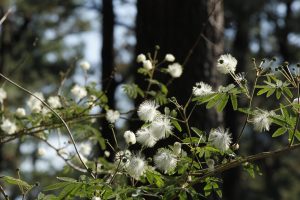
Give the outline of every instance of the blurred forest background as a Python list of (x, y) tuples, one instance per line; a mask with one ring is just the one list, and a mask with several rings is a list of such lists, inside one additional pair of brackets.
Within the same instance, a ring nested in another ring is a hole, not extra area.
[[(254, 72), (251, 57), (259, 61), (264, 58), (271, 59), (274, 55), (278, 61), (287, 61), (294, 64), (299, 62), (300, 46), (300, 0), (253, 0), (249, 1), (231, 0), (87, 0), (67, 0), (63, 1), (53, 0), (0, 0), (0, 19), (10, 9), (9, 15), (0, 27), (0, 72), (33, 91), (42, 91), (46, 94), (56, 93), (64, 73), (70, 68), (74, 74), (66, 84), (68, 89), (73, 82), (85, 81), (77, 63), (85, 59), (93, 65), (87, 81), (96, 81), (101, 88), (108, 88), (107, 93), (111, 103), (110, 107), (121, 110), (127, 110), (134, 105), (121, 92), (120, 85), (133, 80), (140, 84), (144, 84), (136, 75), (136, 54), (154, 52), (155, 44), (160, 46), (159, 56), (163, 60), (165, 53), (173, 53), (178, 62), (185, 66), (184, 74), (180, 79), (174, 80), (169, 95), (178, 97), (180, 102), (184, 102), (191, 92), (193, 84), (200, 81), (210, 82), (215, 87), (229, 80), (218, 76), (215, 69), (217, 58), (224, 53), (231, 53), (238, 61), (237, 72), (244, 72), (251, 78)], [(271, 199), (300, 199), (300, 190), (298, 186), (300, 182), (300, 159), (297, 151), (284, 156), (263, 160), (256, 163), (260, 168), (263, 175), (252, 179), (241, 167), (230, 170), (223, 174), (224, 178), (223, 189), (224, 199), (230, 200)], [(63, 162), (53, 154), (46, 157), (38, 157), (38, 149), (44, 145), (35, 141), (29, 140), (24, 142), (18, 141), (0, 146), (0, 174), (15, 174), (14, 169), (20, 168), (25, 180), (38, 181), (48, 184), (59, 174), (64, 174)], [(221, 124), (230, 128), (235, 141), (244, 119), (242, 115), (235, 114), (229, 107), (224, 113), (207, 112), (203, 109), (197, 112), (192, 123), (206, 130)], [(267, 134), (258, 134), (247, 129), (240, 142), (240, 151), (243, 156), (276, 148), (285, 138), (280, 137), (271, 141), (271, 136)], [(23, 93), (6, 83), (5, 88), (10, 95), (9, 106), (16, 107), (25, 104), (27, 97)], [(107, 130), (106, 122), (98, 122), (103, 126), (102, 133), (108, 140), (111, 136)], [(258, 99), (255, 103), (266, 107), (271, 106), (273, 101), (261, 103)], [(115, 78), (108, 84), (106, 80), (113, 72)], [(121, 122), (119, 131), (130, 125)]]

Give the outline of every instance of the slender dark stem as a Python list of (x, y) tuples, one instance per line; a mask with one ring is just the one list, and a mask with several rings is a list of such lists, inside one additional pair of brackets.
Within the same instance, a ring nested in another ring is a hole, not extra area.
[(3, 196), (4, 196), (5, 200), (9, 200), (9, 198), (7, 194), (6, 195), (5, 191), (1, 185), (0, 186), (0, 191)]
[(11, 10), (10, 8), (0, 20), (0, 27), (2, 24), (6, 19), (10, 13), (11, 11)]
[[(248, 111), (251, 109), (254, 95), (256, 86), (258, 79), (259, 76), (256, 75), (255, 79), (254, 84), (251, 95), (249, 102), (248, 109)], [(247, 125), (250, 114), (248, 112), (247, 114), (247, 115), (243, 125), (241, 131), (238, 136), (237, 139), (236, 143), (238, 144), (243, 133), (246, 126)]]
[(118, 143), (114, 129), (113, 125), (111, 125), (111, 130), (113, 134), (114, 139), (116, 147), (117, 147), (117, 151), (118, 150), (120, 149)]

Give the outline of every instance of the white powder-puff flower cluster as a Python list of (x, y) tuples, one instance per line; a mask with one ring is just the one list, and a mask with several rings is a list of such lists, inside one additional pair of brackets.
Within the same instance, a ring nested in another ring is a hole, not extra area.
[(106, 113), (106, 118), (109, 123), (114, 123), (120, 118), (120, 114), (119, 111), (115, 110), (116, 111), (112, 110), (108, 110)]
[(1, 125), (1, 128), (5, 133), (10, 134), (14, 134), (16, 132), (17, 128), (16, 124), (8, 119), (4, 119)]
[(269, 131), (272, 121), (271, 117), (276, 115), (275, 114), (273, 111), (260, 110), (256, 110), (258, 111), (255, 111), (255, 116), (254, 114), (253, 121), (255, 130), (260, 131), (260, 132), (265, 130)]
[(155, 102), (155, 101), (146, 100), (141, 104), (140, 105), (138, 109), (137, 113), (140, 119), (146, 122), (152, 122), (159, 113), (157, 110), (158, 106)]
[(47, 100), (47, 101), (51, 108), (55, 109), (63, 107), (62, 106), (62, 105), (60, 101), (60, 98), (57, 96), (50, 96)]
[(75, 85), (71, 90), (72, 95), (76, 98), (79, 99), (81, 99), (87, 96), (87, 92), (85, 88), (78, 85)]
[(199, 82), (195, 84), (197, 85), (193, 87), (193, 95), (195, 96), (199, 96), (199, 97), (208, 95), (214, 93), (211, 86), (210, 85), (203, 82)]
[(130, 151), (128, 150), (124, 150), (126, 151), (120, 151), (116, 153), (115, 160), (115, 165), (118, 169), (122, 169), (126, 171), (130, 176), (137, 180), (139, 180), (142, 175), (144, 175), (145, 172), (147, 167), (147, 164), (143, 157), (136, 155), (132, 155)]
[(92, 196), (92, 200), (101, 200), (101, 198), (99, 197), (94, 196), (93, 198)]
[(3, 103), (4, 99), (8, 98), (7, 97), (7, 94), (5, 90), (2, 88), (0, 88), (0, 103)]
[(178, 63), (174, 63), (170, 65), (168, 65), (167, 71), (173, 78), (177, 78), (181, 76), (183, 72), (183, 70), (182, 65), (181, 65)]
[(150, 131), (155, 138), (159, 140), (160, 139), (167, 138), (172, 132), (173, 127), (171, 126), (171, 122), (169, 118), (163, 115), (159, 115), (150, 125), (149, 130), (150, 128)]
[(224, 74), (228, 74), (230, 73), (234, 74), (236, 70), (237, 61), (234, 57), (229, 54), (223, 54), (225, 55), (221, 55), (219, 59), (218, 58), (217, 69), (218, 71)]
[(154, 157), (154, 159), (155, 167), (164, 172), (165, 173), (167, 173), (172, 171), (176, 168), (177, 164), (177, 160), (178, 161), (175, 154), (173, 154), (173, 152), (169, 150), (164, 148), (160, 148)]
[(173, 127), (172, 127), (170, 119), (165, 115), (163, 115), (157, 110), (158, 106), (154, 101), (144, 101), (139, 107), (137, 112), (140, 119), (146, 122), (150, 122), (150, 124), (146, 127), (141, 128), (141, 129), (136, 132), (136, 141), (146, 147), (153, 147), (156, 143), (159, 140), (168, 137), (172, 132)]
[(130, 159), (128, 166), (126, 168), (127, 173), (132, 177), (137, 180), (139, 180), (141, 176), (145, 173), (147, 165), (146, 161), (141, 157), (139, 156), (132, 156)]
[(30, 112), (36, 113), (41, 112), (41, 111), (43, 107), (43, 105), (41, 101), (40, 100), (44, 101), (44, 97), (42, 93), (37, 92), (33, 94), (39, 98), (38, 100), (36, 97), (32, 96), (30, 96), (29, 101), (28, 99), (27, 104), (29, 108), (32, 111)]
[(124, 138), (125, 140), (128, 145), (132, 145), (136, 143), (136, 138), (135, 134), (131, 131), (125, 131), (123, 137), (124, 135)]
[(157, 142), (157, 138), (155, 138), (149, 128), (142, 128), (136, 132), (136, 138), (137, 142), (139, 142), (141, 144), (146, 147), (153, 147), (156, 143)]
[(223, 128), (216, 128), (218, 129), (213, 129), (211, 130), (209, 135), (208, 142), (214, 147), (222, 151), (223, 152), (227, 151), (229, 148), (232, 140), (230, 135), (228, 129), (226, 130)]

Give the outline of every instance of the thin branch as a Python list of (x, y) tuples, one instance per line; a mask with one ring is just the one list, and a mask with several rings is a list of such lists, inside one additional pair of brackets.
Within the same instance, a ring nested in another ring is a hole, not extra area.
[(36, 135), (31, 135), (34, 137), (39, 140), (43, 141), (46, 144), (51, 148), (56, 151), (58, 156), (63, 159), (68, 166), (77, 171), (85, 173), (88, 171), (85, 169), (83, 169), (75, 165), (68, 159), (63, 156), (59, 153), (60, 149), (57, 148), (45, 139), (42, 138)]
[(0, 26), (1, 26), (11, 12), (11, 9), (9, 9), (1, 19), (0, 22)]
[[(57, 118), (61, 121), (67, 130), (67, 132), (70, 138), (75, 150), (78, 157), (80, 161), (88, 172), (88, 168), (84, 161), (82, 159), (77, 147), (76, 143), (72, 134), (67, 124), (61, 116), (52, 108), (47, 103), (37, 96), (31, 92), (13, 81), (7, 77), (0, 73), (0, 76), (6, 80), (20, 89), (24, 91), (32, 96), (33, 96), (37, 99), (45, 106), (54, 113)], [(95, 178), (93, 174), (91, 172), (91, 176), (94, 178)]]
[(299, 148), (300, 146), (300, 144), (295, 144), (297, 145), (294, 145), (286, 147), (276, 150), (267, 152), (263, 152), (243, 158), (234, 160), (228, 163), (217, 166), (213, 171), (204, 170), (205, 172), (192, 173), (191, 175), (198, 176), (200, 177), (194, 181), (190, 183), (190, 186), (194, 185), (200, 182), (204, 179), (211, 176), (218, 174), (225, 171), (239, 166), (247, 162), (251, 162), (264, 159), (273, 157), (278, 156), (284, 153), (292, 151)]
[(5, 200), (9, 200), (9, 198), (7, 194), (6, 195), (5, 191), (1, 185), (0, 186), (0, 191), (3, 196), (4, 196)]

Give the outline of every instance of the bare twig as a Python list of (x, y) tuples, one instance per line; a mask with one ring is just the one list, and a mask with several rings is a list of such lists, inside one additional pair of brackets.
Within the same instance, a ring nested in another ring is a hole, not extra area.
[(5, 191), (1, 185), (0, 186), (0, 193), (4, 196), (5, 200), (9, 200), (9, 198), (7, 194), (6, 195)]
[(10, 8), (1, 19), (0, 22), (0, 26), (1, 26), (8, 16), (10, 14), (11, 10)]

